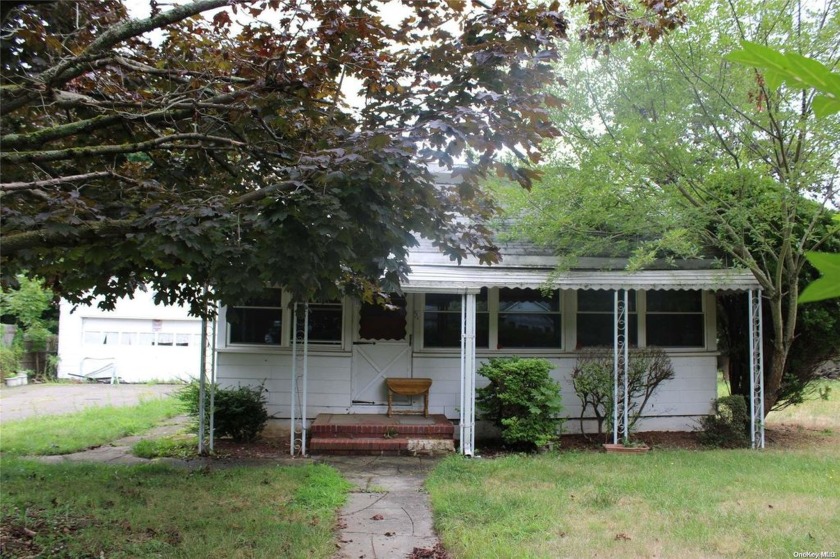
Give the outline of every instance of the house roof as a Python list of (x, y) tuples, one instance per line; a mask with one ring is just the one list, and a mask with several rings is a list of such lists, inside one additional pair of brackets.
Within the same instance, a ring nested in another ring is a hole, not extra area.
[(658, 262), (653, 269), (626, 271), (627, 259), (579, 258), (568, 271), (557, 271), (558, 258), (542, 248), (522, 243), (512, 243), (501, 246), (502, 262), (492, 266), (480, 265), (475, 258), (464, 259), (460, 265), (439, 252), (429, 241), (421, 240), (420, 245), (410, 251), (408, 262), (412, 269), (402, 287), (407, 292), (450, 292), (487, 287), (542, 288), (549, 286), (562, 289), (591, 289), (610, 290), (619, 289), (744, 291), (760, 288), (758, 282), (749, 270), (728, 268), (714, 268), (715, 262), (703, 259), (678, 261), (674, 263)]
[(648, 270), (633, 272), (622, 270), (603, 271), (585, 270), (574, 270), (559, 272), (549, 268), (514, 268), (501, 265), (491, 266), (441, 266), (420, 264), (414, 266), (402, 288), (407, 292), (449, 292), (488, 287), (532, 288), (537, 289), (549, 286), (562, 289), (586, 289), (607, 290), (620, 289), (675, 290), (745, 291), (759, 288), (759, 284), (749, 271), (737, 269), (661, 270)]

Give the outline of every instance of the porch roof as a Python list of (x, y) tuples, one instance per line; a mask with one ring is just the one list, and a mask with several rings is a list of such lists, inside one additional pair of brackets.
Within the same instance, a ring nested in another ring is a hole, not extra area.
[(703, 269), (647, 270), (632, 272), (624, 270), (605, 271), (575, 270), (560, 272), (549, 268), (490, 266), (473, 266), (414, 264), (406, 282), (402, 283), (405, 292), (450, 293), (486, 287), (530, 288), (537, 289), (550, 286), (561, 289), (602, 290), (627, 289), (658, 290), (681, 290), (744, 291), (761, 288), (749, 270), (735, 269)]

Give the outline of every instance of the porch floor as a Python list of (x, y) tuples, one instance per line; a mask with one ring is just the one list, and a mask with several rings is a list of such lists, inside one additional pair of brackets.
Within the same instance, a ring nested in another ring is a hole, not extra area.
[(432, 454), (454, 451), (454, 425), (442, 415), (432, 415), (428, 417), (404, 415), (388, 417), (387, 415), (367, 414), (319, 414), (311, 425), (309, 448), (312, 454), (365, 454), (369, 455)]

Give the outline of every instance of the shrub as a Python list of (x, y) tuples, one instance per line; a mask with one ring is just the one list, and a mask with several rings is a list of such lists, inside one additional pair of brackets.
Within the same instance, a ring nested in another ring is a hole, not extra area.
[[(237, 442), (249, 442), (255, 439), (263, 429), (269, 417), (265, 405), (265, 389), (262, 385), (258, 387), (242, 386), (235, 388), (220, 388), (216, 384), (215, 389), (214, 432), (219, 437), (230, 437)], [(200, 388), (198, 381), (192, 381), (179, 391), (178, 398), (183, 402), (186, 412), (196, 420), (192, 431), (197, 432), (199, 414)], [(208, 385), (208, 389), (205, 395), (205, 408), (209, 421), (210, 405), (209, 392), (212, 387)]]
[(503, 440), (507, 443), (542, 448), (555, 441), (562, 427), (563, 418), (557, 417), (562, 410), (560, 385), (550, 377), (551, 364), (544, 359), (510, 357), (506, 358), (492, 358), (478, 369), (478, 373), (490, 380), (490, 385), (477, 389), (477, 403), (485, 419), (490, 419), (501, 431)]
[(21, 365), (20, 363), (21, 353), (20, 349), (18, 345), (6, 346), (0, 344), (0, 378), (4, 378), (14, 376), (16, 375)]
[[(613, 405), (614, 354), (612, 348), (602, 347), (595, 347), (582, 350), (572, 374), (572, 381), (575, 392), (581, 401), (582, 407), (580, 418), (582, 432), (584, 416), (589, 408), (597, 420), (598, 435), (603, 435), (605, 423), (610, 428), (612, 423)], [(668, 355), (661, 349), (653, 347), (630, 349), (628, 353), (628, 432), (632, 431), (641, 416), (648, 402), (662, 382), (675, 378), (673, 367)]]
[(703, 417), (700, 421), (700, 429), (699, 438), (701, 443), (707, 446), (733, 448), (748, 446), (749, 441), (748, 430), (749, 418), (746, 401), (742, 395), (731, 395), (718, 398), (714, 401), (714, 415)]

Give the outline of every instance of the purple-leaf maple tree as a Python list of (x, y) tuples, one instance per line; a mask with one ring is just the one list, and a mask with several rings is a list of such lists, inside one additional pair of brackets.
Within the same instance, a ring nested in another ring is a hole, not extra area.
[[(569, 23), (558, 2), (536, 6), (526, 0), (417, 0), (398, 2), (319, 0), (198, 0), (164, 7), (152, 0), (150, 17), (133, 20), (118, 0), (32, 1), (2, 2), (0, 101), (2, 273), (7, 284), (19, 273), (43, 277), (58, 293), (77, 301), (103, 295), (108, 306), (143, 283), (158, 292), (159, 303), (185, 302), (201, 313), (207, 285), (223, 302), (237, 302), (269, 282), (287, 287), (298, 300), (335, 297), (344, 291), (364, 295), (395, 289), (406, 272), (406, 253), (422, 234), (456, 261), (471, 254), (490, 264), (499, 258), (486, 223), (496, 208), (479, 183), (489, 172), (505, 175), (528, 187), (535, 173), (526, 166), (499, 162), (499, 153), (514, 154), (525, 163), (538, 161), (541, 141), (556, 134), (545, 109), (562, 103), (545, 92), (557, 41), (565, 39)], [(653, 40), (682, 21), (675, 2), (573, 1), (587, 6), (589, 20), (580, 37), (604, 45), (616, 40)], [(456, 161), (469, 161), (452, 186), (437, 186), (430, 166), (451, 168)]]

